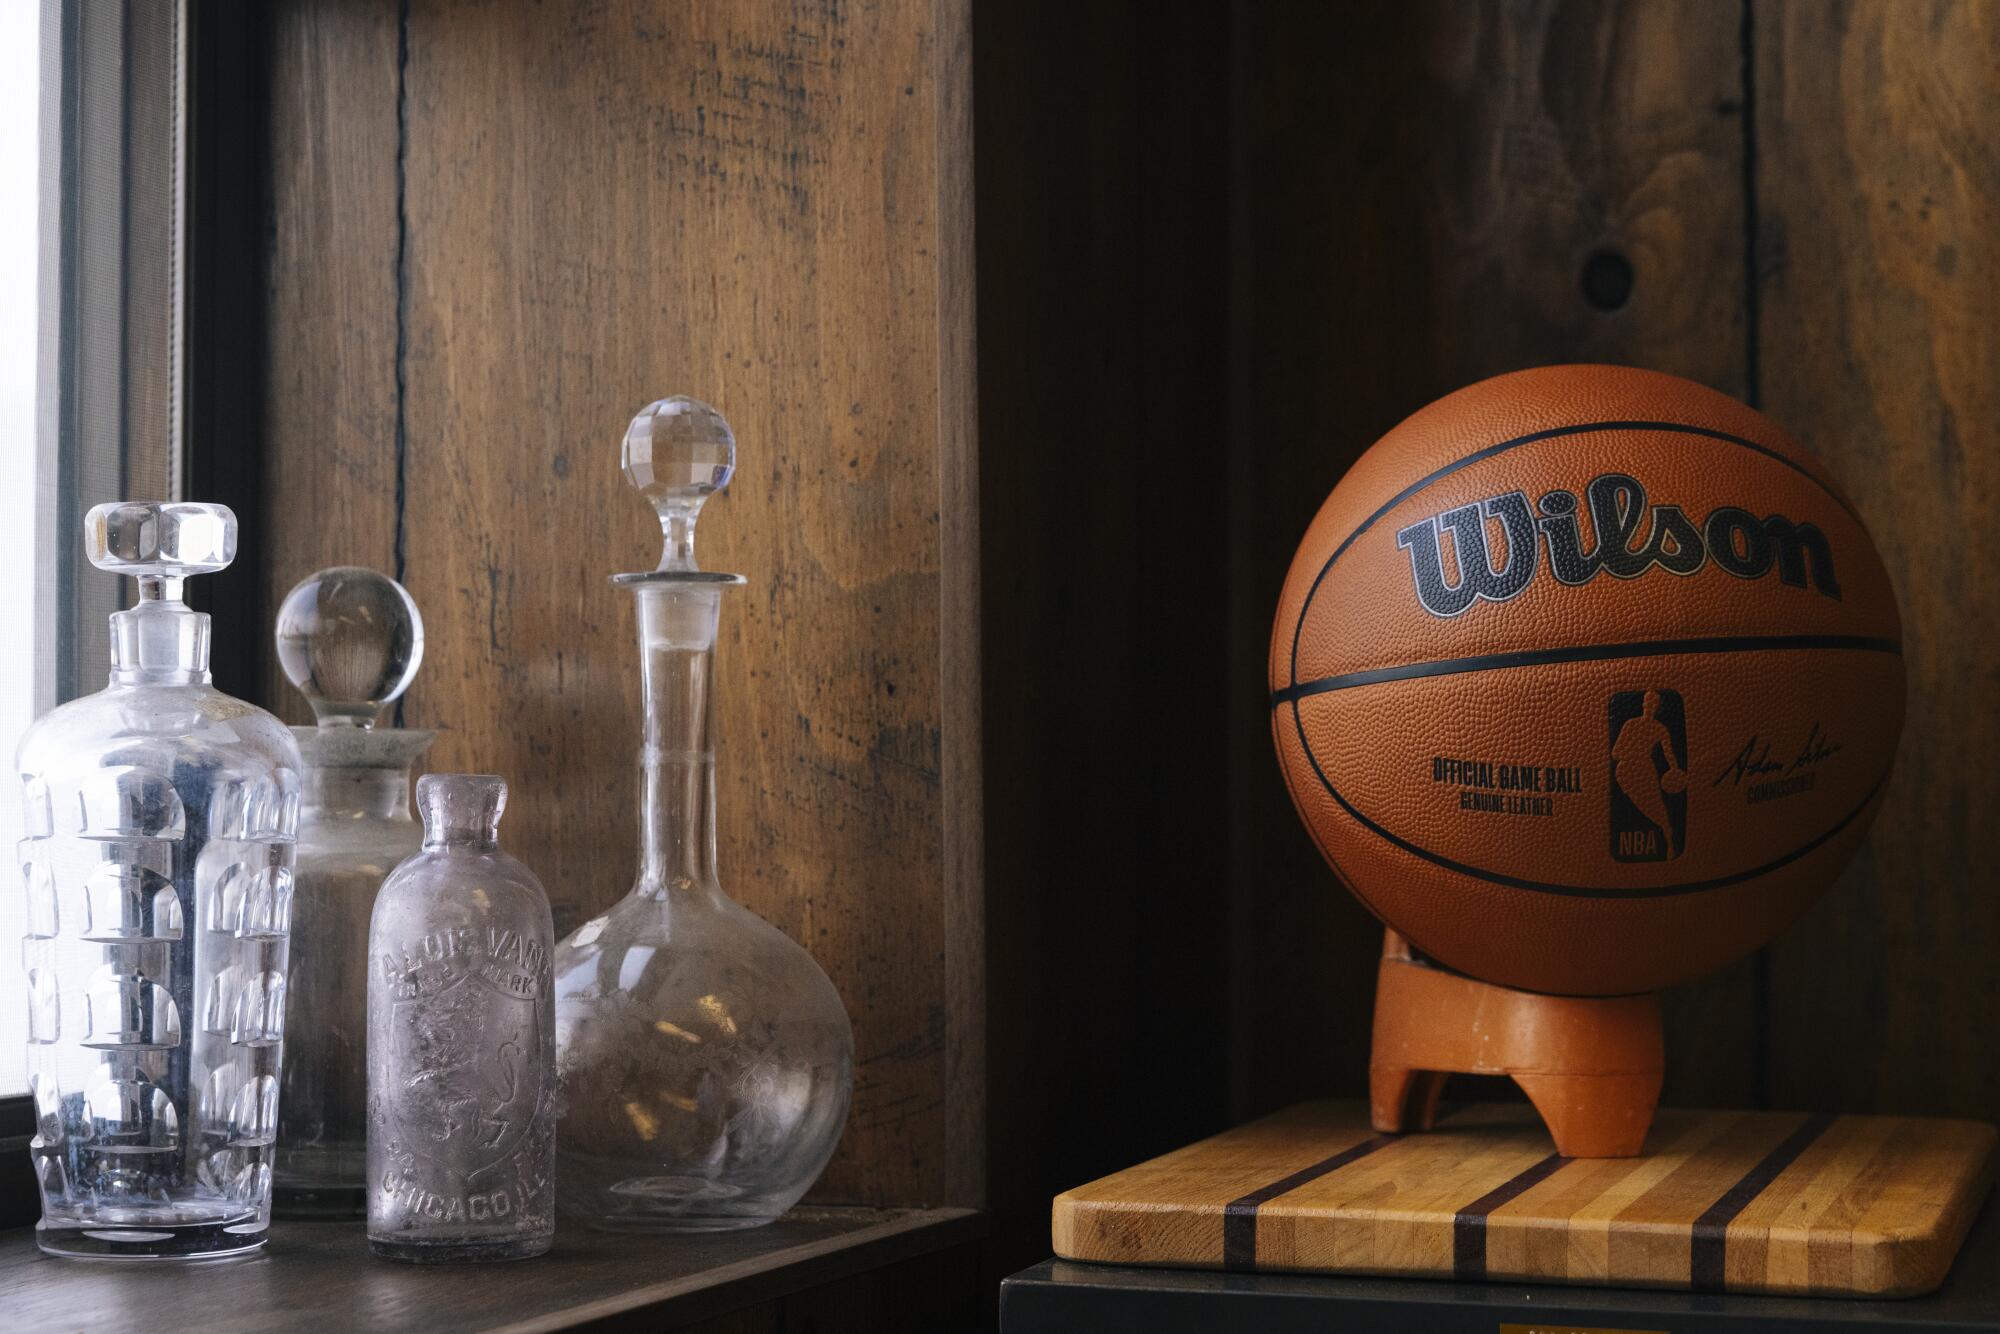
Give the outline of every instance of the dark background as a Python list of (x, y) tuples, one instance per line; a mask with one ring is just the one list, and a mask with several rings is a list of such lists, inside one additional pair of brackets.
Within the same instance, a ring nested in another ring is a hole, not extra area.
[(1994, 521), (2000, 518), (2000, 340), (1987, 310), (2000, 285), (2000, 7), (1975, 3), (1396, 3), (1392, 4), (988, 4), (975, 7), (982, 518), (986, 623), (992, 1192), (1009, 1261), (1045, 1251), (1048, 1195), (1302, 1096), (1363, 1094), (1377, 927), (1333, 881), (1296, 822), (1270, 754), (1263, 680), (1270, 611), (1299, 535), (1349, 462), (1402, 416), (1462, 384), (1517, 367), (1582, 360), (1638, 364), (1690, 377), (1761, 406), (1816, 451), (1856, 501), (1887, 560), (1904, 613), (1910, 709), (1895, 777), (1872, 836), (1826, 898), (1769, 950), (1667, 996), (1670, 1103), (2000, 1115), (2000, 907), (1982, 830), (1999, 813)]

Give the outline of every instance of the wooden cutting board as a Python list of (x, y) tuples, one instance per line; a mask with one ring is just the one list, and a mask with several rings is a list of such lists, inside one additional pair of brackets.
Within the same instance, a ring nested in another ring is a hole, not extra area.
[(1937, 1119), (1727, 1111), (1659, 1111), (1641, 1158), (1562, 1160), (1528, 1105), (1488, 1104), (1458, 1108), (1427, 1133), (1378, 1136), (1360, 1102), (1306, 1103), (1064, 1193), (1053, 1202), (1053, 1249), (1065, 1259), (1123, 1264), (1685, 1288), (1706, 1291), (1868, 1296), (1916, 1295), (1941, 1283), (1991, 1182), (1996, 1130), (1985, 1123)]

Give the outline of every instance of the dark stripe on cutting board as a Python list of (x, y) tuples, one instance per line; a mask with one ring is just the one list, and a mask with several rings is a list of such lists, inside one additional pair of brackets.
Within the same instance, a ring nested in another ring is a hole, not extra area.
[(1728, 1227), (1764, 1190), (1838, 1119), (1828, 1114), (1810, 1117), (1716, 1201), (1694, 1222), (1690, 1243), (1690, 1287), (1699, 1292), (1723, 1292), (1726, 1272), (1726, 1236)]
[(1565, 1161), (1561, 1154), (1551, 1154), (1456, 1212), (1453, 1222), (1453, 1276), (1460, 1281), (1480, 1281), (1486, 1277), (1486, 1226), (1487, 1216), (1553, 1174)]
[(1362, 1158), (1400, 1138), (1395, 1135), (1377, 1135), (1229, 1202), (1225, 1207), (1223, 1265), (1226, 1270), (1247, 1271), (1256, 1268), (1256, 1232), (1258, 1211), (1262, 1204)]

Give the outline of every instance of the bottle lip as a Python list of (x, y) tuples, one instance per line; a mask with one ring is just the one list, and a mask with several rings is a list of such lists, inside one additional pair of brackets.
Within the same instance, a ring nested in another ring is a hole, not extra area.
[(507, 802), (508, 786), (499, 775), (435, 773), (422, 776), (416, 784), (417, 803), (425, 828), (425, 844), (471, 844), (490, 846), (497, 844), (497, 828)]

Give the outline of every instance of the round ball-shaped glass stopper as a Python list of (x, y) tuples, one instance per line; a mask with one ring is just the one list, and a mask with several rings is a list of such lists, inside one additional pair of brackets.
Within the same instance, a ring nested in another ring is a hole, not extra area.
[(647, 404), (633, 419), (622, 441), (621, 464), (629, 483), (653, 504), (661, 523), (665, 546), (659, 570), (696, 571), (694, 556), (694, 527), (701, 506), (709, 496), (727, 487), (735, 466), (735, 438), (723, 415), (707, 404), (681, 394)]
[(362, 567), (336, 567), (315, 572), (292, 589), (280, 607), (276, 628), (276, 648), (284, 672), (311, 704), (321, 726), (373, 726), (382, 709), (408, 689), (421, 662), (424, 643), (422, 620), (414, 600), (399, 582)]

